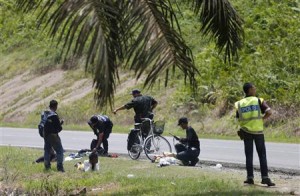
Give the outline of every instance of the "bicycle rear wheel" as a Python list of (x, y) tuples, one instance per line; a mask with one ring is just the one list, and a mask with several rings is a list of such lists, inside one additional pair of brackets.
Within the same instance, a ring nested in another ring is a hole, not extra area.
[(160, 155), (160, 156), (163, 155), (163, 152), (172, 152), (172, 149), (170, 144), (167, 139), (162, 136), (158, 135), (153, 136), (149, 136), (146, 140), (145, 142), (144, 149), (146, 155), (149, 160), (154, 161), (155, 161), (156, 157)]
[(131, 147), (129, 151), (128, 149), (128, 153), (131, 159), (135, 160), (139, 158), (140, 154), (141, 154), (142, 148), (141, 142), (139, 137), (138, 134), (135, 134), (134, 141), (133, 145)]

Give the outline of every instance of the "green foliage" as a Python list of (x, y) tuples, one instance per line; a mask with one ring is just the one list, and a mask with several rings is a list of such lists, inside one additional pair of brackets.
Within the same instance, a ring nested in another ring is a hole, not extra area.
[[(182, 133), (176, 125), (177, 118), (184, 115), (190, 118), (202, 137), (221, 137), (226, 136), (235, 137), (235, 125), (231, 120), (234, 112), (233, 103), (243, 97), (242, 86), (244, 82), (253, 82), (257, 88), (258, 96), (265, 99), (275, 112), (267, 124), (267, 138), (288, 141), (288, 137), (297, 137), (299, 133), (299, 120), (300, 94), (299, 90), (300, 82), (300, 44), (299, 1), (295, 0), (279, 1), (271, 1), (257, 0), (253, 1), (239, 0), (231, 0), (233, 4), (244, 20), (245, 37), (243, 49), (239, 54), (239, 58), (230, 65), (224, 64), (223, 59), (207, 37), (200, 36), (199, 32), (201, 24), (189, 8), (180, 4), (182, 15), (178, 15), (178, 19), (184, 39), (193, 52), (195, 62), (200, 74), (197, 78), (198, 89), (193, 94), (188, 86), (183, 81), (183, 74), (175, 70), (170, 71), (169, 87), (165, 89), (158, 78), (157, 83), (152, 89), (147, 90), (146, 94), (151, 94), (160, 102), (155, 111), (156, 117), (167, 121), (166, 128), (171, 132)], [(52, 43), (44, 31), (36, 32), (35, 15), (21, 13), (15, 10), (13, 6), (14, 0), (0, 0), (0, 53), (1, 57), (0, 68), (0, 84), (4, 83), (16, 75), (23, 73), (28, 70), (36, 75), (44, 74), (50, 71), (61, 67), (65, 70), (73, 70), (67, 72), (65, 76), (66, 81), (54, 87), (50, 87), (41, 92), (41, 98), (46, 99), (56, 91), (60, 91), (57, 97), (59, 99), (73, 90), (67, 89), (77, 80), (92, 76), (84, 73), (84, 62), (80, 59), (74, 63), (72, 57), (63, 64), (58, 64), (61, 59), (59, 50), (54, 46), (59, 45), (54, 39)], [(86, 130), (86, 121), (93, 113), (107, 113), (116, 123), (116, 132), (128, 132), (128, 128), (132, 126), (133, 111), (123, 111), (114, 116), (108, 108), (100, 111), (95, 106), (92, 92), (77, 102), (61, 104), (61, 115), (66, 121), (66, 128), (78, 127)], [(117, 93), (115, 97), (115, 106), (121, 106), (132, 98), (127, 94), (131, 87), (125, 87), (122, 93)], [(39, 106), (35, 112), (29, 114), (24, 123), (28, 126), (35, 127), (40, 113), (44, 106)], [(124, 73), (130, 75), (120, 79), (121, 84), (126, 83), (132, 74)], [(21, 96), (28, 96), (33, 93), (33, 88)], [(4, 114), (0, 114), (1, 123), (6, 123)], [(142, 88), (141, 83), (134, 83), (135, 87)], [(23, 97), (16, 98), (15, 103)], [(272, 134), (269, 130), (275, 130)]]

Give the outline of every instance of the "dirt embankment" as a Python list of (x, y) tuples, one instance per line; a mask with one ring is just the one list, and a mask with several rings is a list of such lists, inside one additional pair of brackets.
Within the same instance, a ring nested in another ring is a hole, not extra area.
[[(82, 79), (78, 80), (65, 88), (63, 88), (64, 84), (66, 80), (64, 76), (65, 71), (61, 70), (55, 70), (43, 75), (34, 75), (29, 72), (26, 72), (11, 79), (5, 82), (0, 85), (0, 103), (2, 106), (1, 113), (4, 117), (5, 122), (6, 120), (8, 123), (13, 116), (14, 120), (21, 121), (24, 119), (23, 114), (34, 111), (37, 107), (42, 106), (46, 106), (50, 99), (54, 99), (59, 96), (63, 103), (70, 103), (77, 100), (82, 98), (91, 92), (92, 92), (92, 80), (88, 79)], [(62, 87), (57, 89), (57, 86)]]
[[(28, 71), (0, 83), (0, 103), (2, 107), (0, 113), (0, 114), (5, 122), (19, 122), (23, 121), (26, 114), (37, 110), (43, 108), (47, 107), (49, 100), (54, 99), (59, 99), (61, 104), (72, 104), (72, 102), (79, 100), (83, 98), (94, 91), (93, 88), (92, 78), (73, 79), (73, 83), (67, 76), (66, 78), (67, 72), (62, 70), (54, 70), (50, 72), (42, 75), (34, 74)], [(127, 74), (122, 74), (119, 79), (123, 80), (118, 86), (116, 92), (117, 96), (124, 93), (135, 86), (142, 81), (142, 79), (138, 81)]]

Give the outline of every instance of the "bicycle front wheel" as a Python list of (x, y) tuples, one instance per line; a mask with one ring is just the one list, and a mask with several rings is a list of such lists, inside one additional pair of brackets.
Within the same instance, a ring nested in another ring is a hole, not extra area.
[(146, 155), (149, 160), (154, 161), (155, 161), (156, 157), (159, 156), (163, 155), (163, 152), (172, 152), (172, 149), (170, 144), (167, 139), (162, 136), (158, 135), (154, 135), (156, 136), (151, 136), (147, 138), (145, 142), (144, 149)]

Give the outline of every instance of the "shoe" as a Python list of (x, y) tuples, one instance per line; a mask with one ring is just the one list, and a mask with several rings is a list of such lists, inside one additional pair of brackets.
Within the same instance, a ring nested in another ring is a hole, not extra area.
[(103, 153), (98, 156), (104, 157), (108, 157), (108, 153), (106, 152)]
[(191, 161), (190, 162), (189, 166), (195, 166), (199, 161), (199, 159), (197, 157), (195, 160)]
[(49, 172), (51, 169), (51, 167), (45, 167), (44, 170), (45, 172)]
[(64, 173), (65, 172), (64, 168), (57, 168), (57, 171)]
[(246, 184), (254, 184), (254, 180), (253, 179), (249, 179), (249, 178), (243, 182)]
[(275, 186), (275, 182), (274, 184), (270, 179), (271, 178), (264, 178), (263, 180), (262, 178), (261, 184), (267, 184), (269, 186)]
[(179, 162), (179, 165), (185, 166), (189, 166), (189, 162), (188, 161), (184, 161), (182, 159), (180, 164)]

